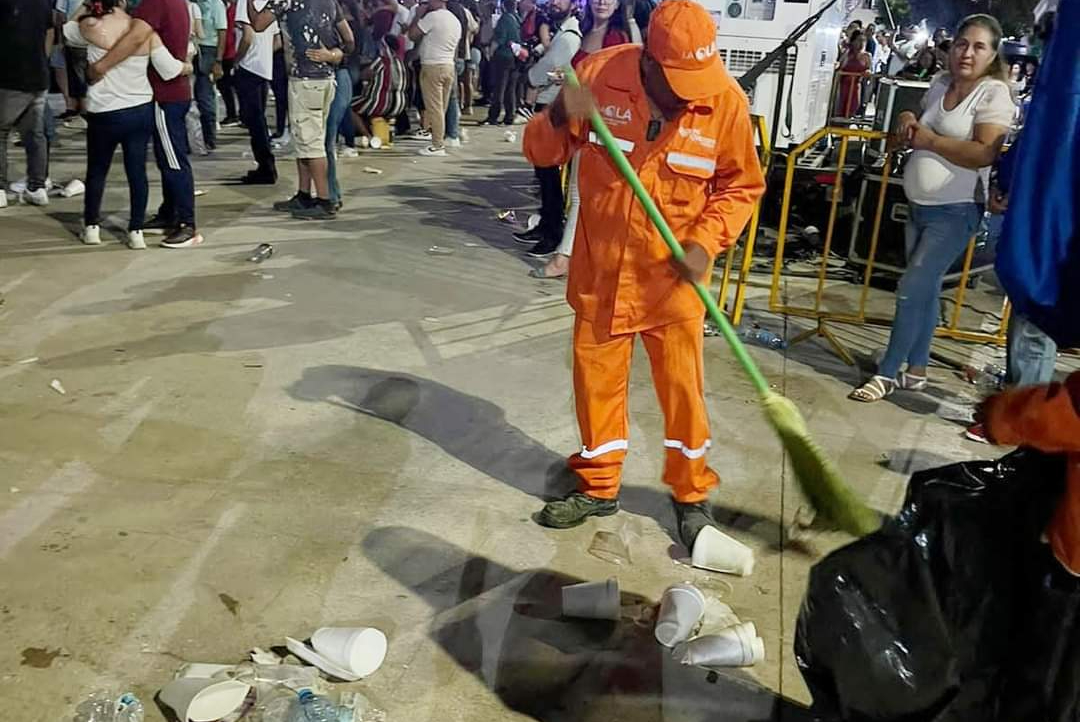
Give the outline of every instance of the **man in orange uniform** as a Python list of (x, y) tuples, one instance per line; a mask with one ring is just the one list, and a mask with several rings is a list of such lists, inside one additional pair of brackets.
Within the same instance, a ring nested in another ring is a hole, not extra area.
[[(568, 301), (577, 313), (574, 332), (574, 388), (583, 448), (568, 462), (579, 478), (579, 491), (547, 504), (536, 518), (540, 525), (568, 529), (591, 517), (617, 513), (621, 471), (628, 446), (627, 388), (634, 337), (640, 333), (650, 359), (655, 384), (665, 419), (665, 482), (672, 487), (681, 538), (690, 549), (698, 531), (713, 521), (704, 500), (719, 480), (704, 458), (711, 442), (703, 390), (703, 306), (688, 281), (708, 281), (715, 256), (736, 242), (764, 188), (746, 97), (724, 69), (715, 47), (716, 25), (702, 6), (692, 0), (665, 0), (650, 17), (647, 46), (621, 45), (591, 55), (578, 69), (585, 90), (565, 87), (555, 103), (530, 121), (524, 136), (525, 155), (535, 167), (562, 166), (580, 149), (579, 185), (582, 202), (569, 274)], [(685, 262), (677, 264), (603, 146), (589, 129), (587, 113), (596, 106), (686, 251)]]

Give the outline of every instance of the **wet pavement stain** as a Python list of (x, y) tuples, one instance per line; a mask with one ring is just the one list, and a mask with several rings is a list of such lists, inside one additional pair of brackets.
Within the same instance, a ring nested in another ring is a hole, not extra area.
[(231, 596), (225, 593), (219, 593), (218, 596), (219, 599), (232, 615), (237, 616), (238, 612), (237, 611), (240, 605), (240, 602)]
[(30, 647), (22, 650), (21, 654), (23, 658), (20, 665), (41, 669), (49, 668), (57, 657), (61, 655), (61, 649), (49, 650), (45, 648)]

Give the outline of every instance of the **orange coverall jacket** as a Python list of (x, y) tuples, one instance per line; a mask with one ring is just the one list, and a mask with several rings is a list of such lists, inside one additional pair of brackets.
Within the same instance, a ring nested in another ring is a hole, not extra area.
[(1065, 453), (1069, 455), (1066, 489), (1047, 530), (1047, 535), (1056, 558), (1074, 575), (1080, 575), (1080, 371), (1068, 377), (1064, 383), (1019, 388), (992, 397), (983, 406), (987, 431), (998, 444), (1027, 446), (1049, 453)]
[[(677, 121), (665, 121), (658, 137), (650, 142), (646, 137), (651, 114), (640, 75), (641, 46), (619, 45), (593, 54), (577, 69), (581, 80), (591, 91), (603, 117), (680, 243), (697, 243), (714, 256), (736, 243), (765, 187), (745, 95), (731, 78), (712, 97), (693, 102)], [(581, 204), (569, 274), (567, 299), (578, 315), (617, 336), (702, 317), (704, 310), (691, 285), (682, 281), (670, 263), (670, 252), (586, 120), (573, 120), (557, 130), (543, 111), (532, 118), (524, 134), (524, 154), (535, 167), (562, 166), (580, 148), (579, 185)]]

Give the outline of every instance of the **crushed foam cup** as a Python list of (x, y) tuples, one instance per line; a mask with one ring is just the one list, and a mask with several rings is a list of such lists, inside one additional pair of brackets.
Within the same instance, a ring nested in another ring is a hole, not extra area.
[(619, 586), (616, 577), (600, 582), (588, 582), (562, 587), (562, 608), (563, 616), (607, 620), (619, 620), (621, 611), (621, 604)]
[(765, 649), (763, 640), (757, 636), (752, 624), (746, 623), (714, 635), (705, 635), (679, 645), (674, 651), (675, 658), (683, 665), (711, 668), (726, 667), (749, 667), (765, 660)]
[(667, 647), (673, 647), (689, 638), (702, 621), (704, 614), (706, 601), (703, 593), (691, 584), (684, 583), (671, 586), (665, 592), (662, 598), (654, 632), (654, 636), (659, 643)]
[(388, 646), (387, 638), (383, 632), (374, 628), (341, 628), (325, 627), (316, 630), (311, 639), (312, 646), (318, 654), (335, 664), (353, 672), (360, 678), (367, 677), (376, 671), (384, 661)]
[(242, 705), (250, 690), (250, 685), (236, 680), (183, 678), (174, 680), (161, 689), (159, 694), (162, 702), (173, 710), (180, 722), (214, 722), (228, 716)]
[(77, 196), (85, 193), (86, 187), (82, 180), (78, 179), (73, 179), (66, 184), (60, 191), (60, 195), (66, 198)]
[(753, 551), (747, 546), (711, 526), (706, 526), (699, 533), (695, 540), (691, 556), (692, 565), (696, 567), (722, 573), (747, 576), (752, 573), (754, 566)]

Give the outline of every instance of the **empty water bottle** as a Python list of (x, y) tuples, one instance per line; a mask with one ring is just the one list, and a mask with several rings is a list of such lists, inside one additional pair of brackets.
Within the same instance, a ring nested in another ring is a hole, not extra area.
[(289, 710), (288, 722), (352, 722), (353, 716), (353, 710), (339, 706), (326, 697), (314, 694), (310, 689), (301, 689)]
[(744, 340), (776, 350), (783, 350), (787, 345), (783, 338), (765, 329), (758, 326), (750, 326), (741, 330), (740, 334)]
[(994, 364), (991, 363), (986, 365), (978, 375), (975, 383), (981, 388), (988, 391), (995, 391), (1000, 390), (1005, 386), (1006, 370)]
[(119, 693), (112, 691), (95, 691), (77, 707), (72, 722), (144, 722), (144, 709), (139, 699), (130, 693)]
[(274, 250), (272, 245), (268, 243), (261, 243), (252, 251), (247, 260), (251, 262), (259, 263), (271, 257)]

